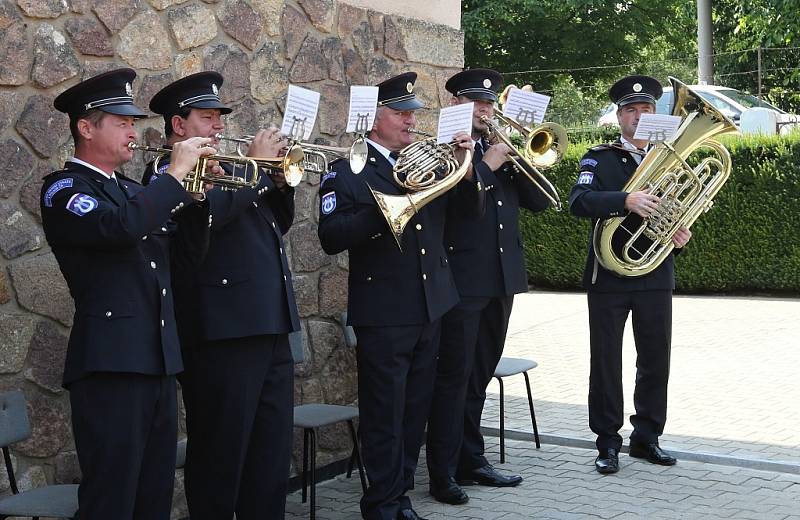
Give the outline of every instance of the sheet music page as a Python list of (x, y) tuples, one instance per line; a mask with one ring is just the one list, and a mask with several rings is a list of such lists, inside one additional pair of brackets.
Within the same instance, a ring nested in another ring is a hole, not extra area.
[(437, 144), (449, 143), (452, 142), (454, 135), (462, 131), (471, 134), (472, 128), (472, 119), (474, 103), (470, 102), (440, 109), (438, 124), (437, 137)]
[(641, 115), (636, 131), (633, 137), (634, 139), (645, 140), (652, 142), (661, 142), (671, 139), (680, 125), (683, 117), (663, 114), (651, 114), (647, 113)]
[[(308, 140), (313, 130), (318, 111), (320, 99), (320, 94), (314, 91), (292, 85), (288, 87), (288, 95), (281, 129), (281, 133), (292, 138), (304, 140)], [(302, 131), (302, 135), (294, 135)]]
[(545, 95), (533, 92), (524, 91), (514, 88), (509, 91), (507, 100), (503, 108), (503, 115), (513, 119), (522, 125), (529, 128), (544, 121), (544, 117), (551, 98)]
[(372, 128), (377, 109), (378, 87), (372, 86), (350, 86), (350, 101), (347, 127), (345, 132), (352, 133), (365, 133)]

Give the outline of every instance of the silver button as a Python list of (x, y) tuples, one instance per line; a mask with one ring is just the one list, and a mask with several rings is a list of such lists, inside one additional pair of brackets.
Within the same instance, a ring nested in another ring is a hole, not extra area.
[(165, 227), (163, 227), (161, 228), (162, 232), (167, 232), (167, 228)]
[(369, 276), (365, 279), (368, 281), (372, 281), (372, 277), (370, 276)]
[(171, 214), (175, 214), (176, 213), (176, 209), (173, 208), (171, 211)]
[(499, 250), (500, 253), (503, 253), (504, 251), (502, 247), (500, 247)]
[(421, 250), (421, 254), (424, 255), (426, 254), (426, 251), (423, 247)]
[(253, 202), (254, 207), (256, 207), (257, 209), (258, 206), (257, 202)]
[(152, 262), (151, 260), (150, 265), (152, 269), (156, 269), (157, 265), (153, 260)]
[(227, 285), (228, 284), (228, 280), (226, 279), (222, 279), (222, 283), (223, 285)]
[(453, 251), (454, 249), (454, 247), (453, 246), (449, 246), (448, 249), (449, 251)]
[(279, 248), (280, 254), (283, 254), (283, 249), (281, 248)]
[(145, 240), (147, 240), (148, 236), (146, 235), (142, 237), (143, 242)]
[(161, 326), (162, 328), (165, 327), (165, 322), (162, 318), (161, 322)]
[(421, 224), (416, 224), (415, 228), (419, 231), (423, 229), (422, 228)]
[(427, 275), (424, 273), (423, 272), (422, 278), (423, 280), (427, 280)]
[(276, 227), (276, 223), (274, 222), (272, 222), (272, 227), (274, 228)]
[(184, 203), (182, 202), (180, 202), (178, 207), (181, 208), (185, 207), (184, 206)]
[(504, 203), (500, 200), (498, 200), (497, 203), (498, 206), (502, 206), (503, 204)]
[(499, 225), (499, 229), (502, 229), (500, 230), (504, 229), (504, 227), (502, 223), (500, 224)]
[(167, 292), (167, 291), (164, 287), (162, 290), (162, 296), (166, 296)]
[(110, 311), (106, 311), (105, 316), (110, 318), (112, 316), (112, 312)]
[(285, 275), (283, 277), (285, 282), (286, 280), (287, 282), (287, 276)]

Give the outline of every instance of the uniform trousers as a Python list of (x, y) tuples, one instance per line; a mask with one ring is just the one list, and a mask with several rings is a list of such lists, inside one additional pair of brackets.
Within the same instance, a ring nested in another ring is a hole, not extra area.
[(624, 403), (622, 377), (622, 347), (624, 330), (628, 315), (632, 314), (632, 324), (637, 354), (634, 399), (635, 413), (630, 419), (634, 429), (630, 437), (631, 441), (645, 444), (654, 443), (663, 432), (666, 420), (667, 392), (670, 358), (672, 312), (672, 292), (668, 290), (645, 290), (626, 292), (588, 292), (591, 355), (589, 395), (588, 403), (590, 428), (597, 436), (596, 445), (599, 450), (611, 448), (619, 450), (622, 445), (622, 439), (618, 432), (623, 425)]
[(124, 373), (97, 372), (71, 383), (69, 387), (73, 432), (82, 478), (79, 488), (79, 516), (81, 520), (169, 520), (174, 484), (177, 436), (177, 403), (175, 377)]
[(230, 520), (235, 512), (238, 520), (276, 520), (284, 518), (292, 442), (293, 414), (293, 363), (287, 334), (265, 335), (205, 342), (184, 350), (185, 373), (181, 378), (186, 409), (188, 434), (185, 484), (189, 513), (192, 520)]
[(424, 325), (373, 327), (354, 327), (358, 341), (357, 354), (359, 385), (359, 432), (364, 465), (368, 476), (369, 486), (361, 501), (362, 517), (368, 520), (395, 520), (400, 509), (411, 508), (411, 503), (405, 492), (414, 487), (414, 477), (429, 409), (435, 373), (440, 334), (440, 319)]

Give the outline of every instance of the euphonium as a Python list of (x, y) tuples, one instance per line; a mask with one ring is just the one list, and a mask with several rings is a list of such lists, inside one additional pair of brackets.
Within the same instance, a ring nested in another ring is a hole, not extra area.
[[(736, 131), (734, 123), (677, 79), (670, 77), (675, 99), (672, 115), (683, 116), (682, 123), (672, 138), (667, 141), (658, 143), (645, 157), (622, 191), (631, 192), (645, 190), (661, 199), (657, 208), (649, 217), (643, 218), (633, 213), (627, 215), (598, 221), (593, 232), (593, 244), (597, 259), (603, 267), (622, 276), (631, 277), (641, 276), (651, 272), (663, 262), (674, 248), (672, 238), (679, 228), (691, 226), (700, 216), (712, 207), (714, 197), (730, 175), (731, 161), (729, 151), (712, 138), (721, 134)], [(697, 148), (709, 148), (713, 155), (702, 160), (694, 168), (686, 161)]]
[[(195, 167), (182, 181), (186, 190), (191, 193), (203, 193), (205, 184), (209, 183), (228, 189), (238, 189), (244, 187), (253, 187), (258, 185), (260, 178), (258, 169), (259, 165), (253, 158), (217, 154), (199, 157)], [(153, 164), (153, 170), (157, 172), (159, 162), (164, 156), (173, 152), (168, 148), (152, 147), (131, 142), (127, 145), (129, 149), (158, 154)], [(207, 172), (208, 161), (216, 161), (222, 164), (232, 164), (235, 172), (239, 166), (240, 175), (230, 174), (216, 175)]]
[(401, 150), (393, 170), (393, 177), (398, 186), (407, 191), (404, 195), (388, 195), (369, 188), (389, 226), (398, 246), (402, 250), (401, 241), (403, 230), (414, 215), (423, 207), (455, 186), (468, 172), (472, 158), (472, 151), (467, 149), (465, 159), (459, 164), (454, 153), (454, 144), (436, 144), (436, 137), (431, 137), (412, 143)]

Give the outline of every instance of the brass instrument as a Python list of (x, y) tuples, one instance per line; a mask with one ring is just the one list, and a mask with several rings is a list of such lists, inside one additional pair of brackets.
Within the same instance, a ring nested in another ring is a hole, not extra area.
[[(302, 150), (290, 150), (285, 157), (269, 158), (262, 158), (244, 157), (236, 155), (215, 154), (199, 157), (194, 169), (182, 180), (185, 189), (191, 193), (203, 193), (204, 184), (209, 183), (227, 189), (237, 189), (245, 187), (256, 187), (260, 181), (259, 168), (283, 172), (286, 177), (296, 174), (298, 168), (302, 177)], [(154, 172), (158, 170), (159, 161), (165, 156), (172, 153), (172, 149), (141, 145), (133, 142), (128, 145), (129, 149), (158, 154), (153, 165)], [(220, 175), (212, 174), (207, 171), (208, 161), (216, 161), (222, 164), (231, 164), (233, 172)]]
[[(369, 188), (389, 226), (398, 246), (402, 249), (401, 238), (404, 229), (412, 217), (423, 207), (455, 186), (468, 172), (472, 158), (472, 151), (467, 149), (465, 159), (459, 164), (454, 154), (454, 144), (436, 144), (436, 138), (431, 137), (410, 144), (401, 151), (393, 169), (393, 177), (398, 186), (407, 192), (403, 195), (393, 195), (385, 194)], [(422, 133), (415, 131), (408, 131), (412, 133)]]
[[(593, 244), (597, 259), (603, 267), (622, 276), (633, 277), (645, 275), (656, 269), (667, 257), (674, 248), (672, 238), (680, 227), (689, 227), (713, 205), (713, 199), (731, 174), (731, 159), (728, 150), (712, 138), (721, 134), (737, 131), (735, 124), (677, 79), (670, 77), (675, 99), (672, 114), (683, 116), (682, 123), (672, 138), (657, 144), (644, 158), (631, 178), (621, 190), (629, 193), (644, 190), (661, 198), (660, 203), (652, 214), (645, 218), (633, 213), (627, 215), (598, 221), (593, 232)], [(713, 155), (702, 160), (694, 168), (686, 161), (697, 148), (709, 148)]]
[[(561, 160), (568, 144), (567, 133), (563, 126), (550, 122), (546, 122), (531, 128), (526, 127), (511, 118), (505, 116), (498, 110), (494, 110), (494, 120), (486, 116), (481, 116), (481, 121), (486, 125), (491, 139), (500, 141), (507, 145), (512, 151), (507, 159), (514, 165), (515, 170), (525, 175), (530, 182), (545, 196), (556, 211), (561, 211), (562, 205), (558, 192), (551, 182), (539, 170), (554, 166)], [(523, 147), (519, 148), (512, 143), (509, 134), (513, 131), (518, 132), (525, 140)], [(511, 88), (517, 88), (513, 85), (509, 85), (499, 97), (498, 102), (504, 105)], [(520, 90), (531, 91), (531, 87), (527, 85)]]

